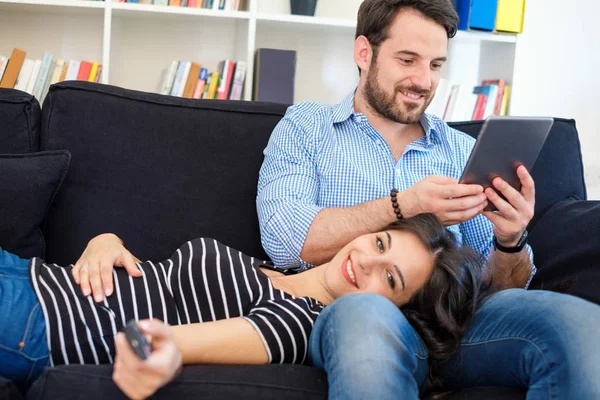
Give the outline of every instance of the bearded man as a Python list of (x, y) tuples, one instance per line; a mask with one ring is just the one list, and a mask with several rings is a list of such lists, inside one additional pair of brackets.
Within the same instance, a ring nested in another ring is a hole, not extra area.
[[(307, 102), (291, 106), (274, 130), (266, 148), (258, 182), (257, 207), (263, 246), (276, 265), (291, 273), (328, 261), (344, 244), (365, 233), (380, 231), (395, 219), (432, 212), (453, 232), (459, 244), (469, 246), (481, 255), (483, 267), (497, 292), (480, 308), (458, 349), (441, 349), (423, 339), (431, 327), (411, 325), (402, 311), (381, 296), (360, 294), (345, 296), (327, 307), (318, 318), (311, 335), (309, 355), (312, 363), (328, 372), (329, 398), (417, 399), (432, 382), (428, 378), (433, 371), (444, 389), (492, 385), (524, 387), (529, 399), (600, 399), (600, 346), (592, 339), (600, 327), (598, 306), (575, 297), (554, 292), (526, 290), (536, 270), (525, 230), (534, 213), (536, 185), (523, 165), (516, 170), (523, 187), (519, 192), (497, 177), (493, 183), (496, 190), (457, 183), (476, 140), (448, 126), (443, 120), (424, 112), (435, 94), (446, 59), (449, 41), (456, 33), (458, 18), (449, 0), (365, 0), (359, 8), (354, 53), (360, 76), (359, 84), (336, 106)], [(359, 287), (368, 271), (359, 261), (349, 267)], [(483, 211), (489, 201), (497, 207), (497, 212)]]

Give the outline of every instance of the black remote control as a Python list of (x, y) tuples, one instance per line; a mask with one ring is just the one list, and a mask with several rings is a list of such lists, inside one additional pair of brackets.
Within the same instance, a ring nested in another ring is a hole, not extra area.
[(140, 331), (135, 320), (130, 320), (124, 328), (124, 332), (129, 343), (137, 356), (144, 360), (150, 356), (151, 348), (147, 341), (145, 337)]

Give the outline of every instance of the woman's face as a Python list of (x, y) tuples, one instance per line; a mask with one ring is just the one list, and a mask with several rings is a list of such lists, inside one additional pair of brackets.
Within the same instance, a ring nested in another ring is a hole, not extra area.
[(351, 242), (341, 249), (327, 265), (325, 280), (328, 289), (334, 299), (350, 293), (372, 293), (384, 296), (399, 306), (408, 302), (412, 297), (426, 282), (433, 270), (434, 258), (417, 236), (409, 232), (391, 230), (361, 236)]

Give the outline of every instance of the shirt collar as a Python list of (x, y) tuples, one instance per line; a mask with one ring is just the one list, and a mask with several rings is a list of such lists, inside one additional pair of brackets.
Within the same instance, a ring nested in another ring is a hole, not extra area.
[(354, 107), (353, 102), (356, 89), (355, 87), (341, 102), (334, 106), (332, 113), (333, 123), (337, 123), (344, 122), (354, 114)]
[[(354, 96), (357, 88), (354, 88), (341, 102), (334, 106), (332, 113), (332, 120), (334, 124), (346, 121), (350, 117), (357, 114), (354, 110)], [(427, 145), (431, 144), (436, 138), (440, 139), (438, 130), (435, 123), (435, 117), (429, 114), (424, 114), (420, 121), (422, 127), (425, 133), (425, 138)]]

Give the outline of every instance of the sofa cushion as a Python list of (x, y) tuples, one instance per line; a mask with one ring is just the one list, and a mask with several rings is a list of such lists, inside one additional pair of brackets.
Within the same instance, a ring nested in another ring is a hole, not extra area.
[[(184, 367), (180, 375), (171, 383), (157, 392), (153, 399), (204, 399), (208, 400), (235, 399), (269, 399), (278, 400), (308, 399), (323, 400), (327, 398), (327, 379), (323, 370), (300, 365), (280, 365), (273, 364), (264, 366), (248, 365), (197, 365)], [(47, 369), (42, 376), (33, 385), (28, 393), (28, 398), (40, 400), (59, 398), (63, 400), (84, 398), (88, 400), (101, 399), (127, 399), (112, 381), (112, 365), (86, 366), (73, 365)]]
[(49, 214), (45, 234), (48, 243), (47, 262), (65, 264), (75, 262), (90, 239), (103, 232), (113, 232), (120, 236), (133, 254), (144, 260), (164, 260), (182, 243), (197, 237), (212, 237), (251, 256), (267, 258), (261, 245), (255, 201), (258, 174), (263, 158), (262, 154), (272, 130), (285, 113), (285, 105), (259, 103), (186, 99), (140, 92), (99, 84), (71, 81), (53, 85), (44, 103), (41, 138), (42, 149), (68, 149), (72, 155), (72, 164), (62, 189)]
[(534, 252), (534, 260), (538, 271), (531, 284), (532, 289), (553, 289), (563, 291), (596, 303), (600, 305), (600, 201), (582, 201), (568, 200), (558, 203), (549, 209), (530, 233), (529, 242)]
[(17, 155), (0, 155), (0, 247), (23, 258), (43, 257), (45, 253), (45, 242), (42, 234), (41, 227), (51, 203), (61, 185), (69, 166), (70, 154), (66, 151), (51, 151)]
[[(579, 137), (574, 120), (555, 118), (550, 132), (531, 173), (536, 185), (536, 196), (535, 215), (530, 224), (529, 229), (533, 228), (541, 216), (555, 203), (569, 199), (587, 199)], [(449, 125), (472, 136), (477, 138), (484, 121), (469, 121), (471, 122), (450, 123)]]
[(39, 139), (40, 119), (41, 113), (39, 104), (35, 97), (25, 92), (13, 89), (0, 88), (0, 153), (25, 153), (34, 152), (39, 150)]
[(0, 376), (0, 399), (5, 400), (24, 400), (21, 394), (15, 385), (10, 381)]

